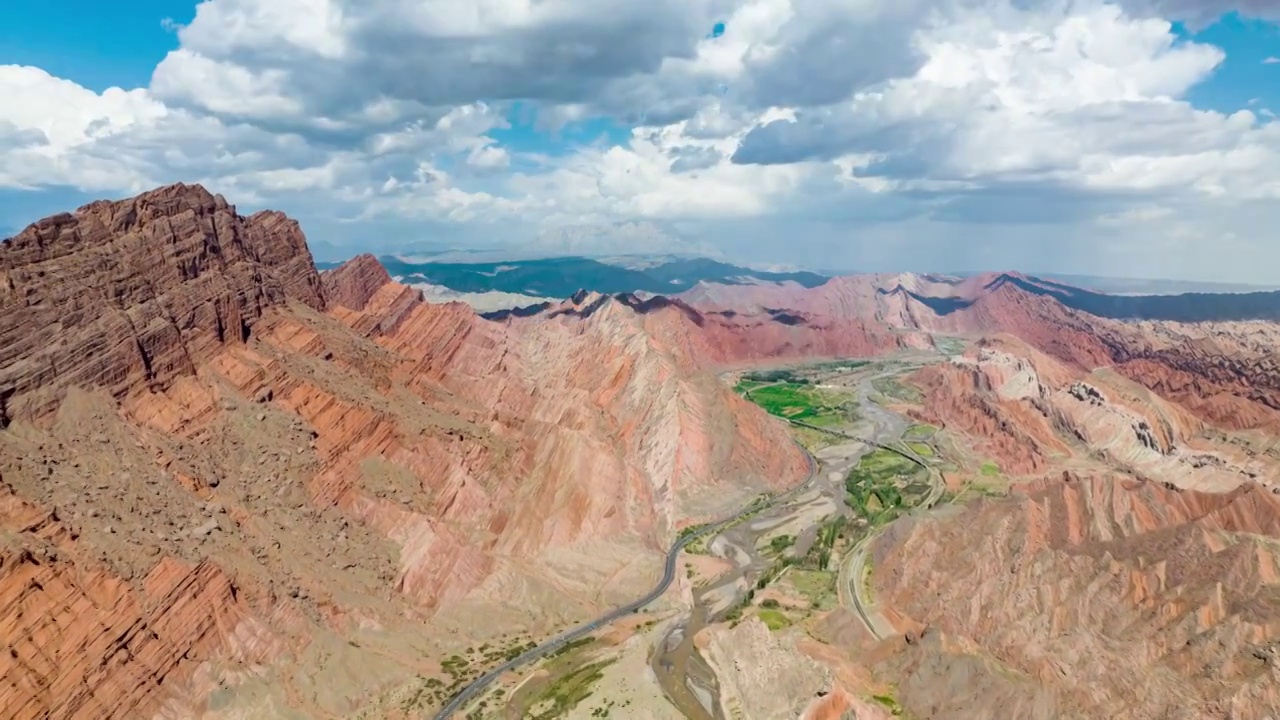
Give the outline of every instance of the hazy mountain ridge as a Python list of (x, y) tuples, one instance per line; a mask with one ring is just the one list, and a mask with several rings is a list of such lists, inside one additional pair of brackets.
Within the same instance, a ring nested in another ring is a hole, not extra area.
[(793, 282), (805, 287), (815, 287), (827, 281), (828, 277), (805, 271), (780, 273), (755, 270), (705, 258), (673, 258), (652, 266), (640, 268), (584, 257), (566, 257), (481, 263), (416, 263), (384, 256), (379, 259), (393, 276), (403, 277), (407, 283), (426, 283), (465, 293), (501, 292), (540, 297), (566, 298), (581, 289), (609, 294), (628, 292), (649, 292), (659, 294), (675, 294), (689, 289), (701, 282), (715, 282), (724, 284)]

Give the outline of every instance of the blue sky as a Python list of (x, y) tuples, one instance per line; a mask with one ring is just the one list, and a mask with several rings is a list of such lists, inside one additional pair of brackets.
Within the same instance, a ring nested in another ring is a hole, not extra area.
[(701, 249), (750, 263), (877, 270), (1027, 268), (1074, 273), (1274, 282), (1261, 259), (1280, 264), (1280, 124), (1280, 62), (1280, 10), (1254, 0), (906, 0), (856, 14), (835, 0), (611, 0), (608, 13), (586, 0), (561, 0), (554, 15), (513, 0), (477, 5), (459, 0), (207, 0), (202, 4), (157, 0), (114, 4), (54, 0), (0, 4), (0, 93), (15, 100), (0, 108), (0, 233), (98, 197), (121, 197), (173, 181), (202, 182), (247, 210), (274, 206), (295, 216), (326, 255), (396, 250), (416, 244), (554, 250), (564, 237), (592, 238), (602, 252)]
[(184, 24), (194, 17), (196, 3), (189, 0), (130, 0), (116, 3), (85, 0), (44, 0), (40, 2), (18, 0), (0, 4), (0, 62), (38, 66), (57, 76), (66, 78), (98, 91), (114, 86), (130, 88), (146, 86), (156, 65), (178, 45), (176, 35), (161, 23), (167, 18)]
[(1176, 29), (1179, 35), (1196, 42), (1212, 44), (1227, 51), (1227, 58), (1209, 79), (1193, 88), (1188, 97), (1195, 105), (1228, 112), (1242, 108), (1259, 106), (1280, 109), (1280, 65), (1264, 63), (1267, 58), (1280, 58), (1280, 28), (1275, 23), (1241, 17), (1238, 13), (1230, 13), (1211, 26), (1192, 33), (1179, 23)]

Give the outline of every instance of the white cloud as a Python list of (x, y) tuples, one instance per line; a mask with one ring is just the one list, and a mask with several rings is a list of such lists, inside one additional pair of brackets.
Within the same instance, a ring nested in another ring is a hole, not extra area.
[(1262, 64), (1268, 64), (1266, 65), (1275, 64), (1280, 64), (1280, 57), (1270, 56), (1262, 60)]
[(240, 51), (258, 51), (266, 48), (286, 46), (320, 58), (337, 59), (348, 53), (346, 14), (340, 0), (202, 0), (191, 23), (178, 29), (179, 37), (184, 47), (192, 52), (220, 56)]
[(213, 60), (185, 49), (179, 49), (169, 54), (157, 68), (152, 79), (151, 90), (159, 98), (170, 101), (189, 102), (205, 110), (219, 114), (264, 118), (301, 115), (305, 108), (297, 99), (288, 95), (286, 89), (288, 72), (278, 69), (268, 69), (257, 72), (232, 62)]
[[(1155, 237), (1207, 238), (1220, 228), (1241, 242), (1276, 243), (1229, 221), (1247, 204), (1252, 219), (1275, 226), (1280, 195), (1280, 130), (1271, 111), (1255, 102), (1236, 112), (1196, 108), (1185, 99), (1192, 88), (1209, 79), (1231, 50), (1177, 39), (1169, 18), (1202, 23), (1231, 8), (1253, 17), (1275, 18), (1274, 5), (1253, 0), (900, 0), (478, 0), (203, 0), (192, 22), (176, 29), (180, 45), (156, 67), (149, 87), (95, 92), (32, 67), (0, 66), (0, 109), (0, 189), (65, 186), (98, 193), (123, 193), (170, 181), (201, 181), (241, 203), (279, 205), (314, 226), (359, 236), (359, 223), (395, 224), (407, 234), (421, 222), (442, 233), (551, 232), (562, 226), (674, 220), (727, 246), (739, 240), (716, 228), (741, 221), (761, 237), (786, 237), (790, 252), (810, 241), (816, 255), (862, 252), (850, 241), (825, 248), (820, 237), (885, 237), (905, 261), (928, 256), (908, 228), (935, 243), (971, 235), (974, 224), (1041, 227), (1041, 253), (1062, 252), (1066, 237), (1097, 256), (1094, 234), (1123, 232), (1131, 242), (1157, 248)], [(499, 141), (516, 101), (534, 110), (543, 129), (573, 131), (607, 116), (634, 128), (622, 141), (598, 141), (599, 131), (567, 148), (520, 130), (511, 145)], [(722, 37), (709, 37), (715, 21), (726, 23)], [(812, 227), (812, 241), (793, 227)]]

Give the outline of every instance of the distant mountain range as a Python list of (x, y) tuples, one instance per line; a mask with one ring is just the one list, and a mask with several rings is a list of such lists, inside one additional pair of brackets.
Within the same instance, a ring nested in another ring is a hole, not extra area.
[[(458, 298), (484, 312), (531, 306), (547, 307), (549, 299), (568, 298), (581, 290), (608, 295), (627, 294), (681, 296), (701, 286), (758, 286), (772, 296), (771, 287), (788, 294), (786, 287), (812, 289), (826, 285), (832, 277), (808, 271), (780, 272), (751, 268), (707, 258), (654, 254), (591, 258), (577, 256), (479, 262), (442, 262), (437, 259), (385, 256), (378, 259), (392, 276), (424, 290), (437, 302)], [(957, 275), (905, 274), (931, 286), (930, 291), (909, 287), (900, 289), (943, 316), (968, 306), (982, 294), (1006, 282), (1032, 294), (1049, 296), (1066, 306), (1111, 319), (1170, 320), (1188, 322), (1259, 319), (1280, 320), (1280, 291), (1267, 291), (1240, 285), (1070, 276), (1075, 282), (1063, 282), (1069, 276), (981, 273)], [(892, 275), (857, 275), (878, 279), (881, 294), (893, 290)], [(317, 263), (320, 268), (334, 267), (341, 263)], [(974, 282), (992, 285), (984, 288)]]
[(1244, 320), (1280, 320), (1280, 291), (1230, 292), (1186, 292), (1168, 295), (1125, 295), (1096, 292), (1037, 277), (1002, 274), (987, 285), (984, 289), (990, 291), (1005, 283), (1010, 283), (1029, 293), (1051, 297), (1069, 307), (1103, 317), (1125, 320), (1133, 319), (1196, 322)]
[[(712, 282), (725, 285), (792, 282), (807, 288), (819, 286), (829, 280), (826, 276), (804, 271), (786, 272), (763, 271), (704, 258), (687, 258), (665, 256), (645, 262), (637, 256), (637, 261), (624, 264), (615, 259), (601, 260), (583, 257), (567, 257), (476, 263), (416, 262), (404, 258), (386, 256), (378, 258), (390, 274), (409, 284), (430, 284), (463, 293), (501, 292), (538, 297), (566, 298), (581, 290), (610, 294), (636, 292), (671, 295), (687, 291), (701, 282)], [(319, 263), (321, 267), (334, 267), (341, 263)]]

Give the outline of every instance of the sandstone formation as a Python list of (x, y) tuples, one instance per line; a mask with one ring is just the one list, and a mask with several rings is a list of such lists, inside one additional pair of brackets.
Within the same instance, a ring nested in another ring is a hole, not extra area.
[(1136, 476), (1203, 490), (1227, 490), (1255, 479), (1270, 488), (1280, 467), (1280, 455), (1261, 442), (1243, 443), (1214, 428), (1184, 405), (1167, 400), (1112, 368), (1085, 372), (1062, 363), (1010, 336), (996, 336), (980, 340), (971, 352), (948, 363), (922, 368), (911, 379), (924, 393), (920, 405), (907, 411), (922, 421), (940, 425), (964, 437), (977, 456), (994, 462), (1006, 474), (1027, 476), (1045, 473), (1059, 466), (1095, 466), (1124, 470)]
[(589, 317), (602, 309), (617, 305), (629, 308), (643, 318), (644, 327), (656, 341), (689, 366), (720, 368), (823, 358), (860, 357), (884, 355), (903, 348), (927, 346), (929, 340), (924, 334), (897, 332), (870, 319), (856, 316), (829, 316), (771, 308), (721, 309), (696, 307), (679, 298), (656, 296), (643, 300), (632, 294), (607, 295), (583, 292), (559, 304), (548, 303), (523, 310), (492, 313), (489, 317), (509, 323), (534, 322), (557, 317)]
[[(1007, 499), (980, 501), (949, 517), (897, 523), (873, 548), (877, 596), (931, 629), (931, 648), (912, 648), (896, 668), (909, 678), (901, 686), (908, 710), (928, 716), (955, 712), (964, 695), (933, 691), (909, 679), (924, 673), (940, 683), (952, 662), (969, 662), (970, 686), (1002, 686), (1003, 706), (975, 700), (969, 707), (975, 717), (1007, 717), (1011, 707), (1021, 707), (1018, 717), (1224, 718), (1262, 719), (1280, 712), (1280, 666), (1274, 658), (1274, 640), (1280, 633), (1275, 541), (1280, 532), (1280, 497), (1251, 484), (1221, 495), (1171, 489), (1158, 482), (1067, 475), (1027, 484)], [(1008, 677), (1029, 679), (1010, 684)]]
[(117, 397), (166, 387), (177, 377), (189, 374), (226, 345), (245, 342), (265, 312), (292, 299), (316, 309), (325, 306), (319, 278), (297, 224), (278, 213), (263, 212), (244, 219), (223, 199), (200, 188), (175, 185), (119, 202), (94, 202), (72, 213), (46, 218), (5, 241), (0, 254), (0, 426), (18, 417), (39, 417), (53, 411), (67, 387), (102, 387)]
[(319, 277), (296, 224), (275, 212), (243, 217), (200, 187), (172, 186), (118, 203), (99, 203), (40, 222), (0, 245), (0, 387), (3, 391), (0, 471), (8, 488), (0, 523), (7, 544), (0, 570), (0, 635), (11, 649), (0, 704), (18, 717), (190, 717), (216, 704), (255, 717), (278, 717), (287, 707), (311, 716), (346, 715), (413, 676), (439, 674), (438, 660), (466, 645), (524, 628), (538, 632), (640, 594), (660, 573), (662, 552), (682, 524), (720, 517), (765, 490), (788, 487), (803, 478), (807, 464), (784, 430), (655, 333), (647, 309), (622, 303), (527, 324), (490, 322), (460, 303), (433, 306), (364, 257)]

